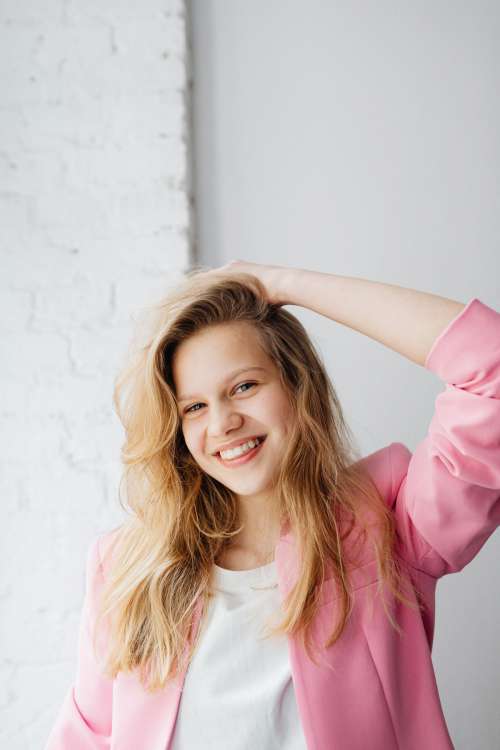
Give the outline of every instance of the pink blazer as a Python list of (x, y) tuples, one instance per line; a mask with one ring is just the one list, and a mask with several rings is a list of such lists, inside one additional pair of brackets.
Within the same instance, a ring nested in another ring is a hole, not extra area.
[[(314, 666), (293, 636), (288, 638), (290, 660), (298, 708), (309, 750), (392, 750), (448, 750), (453, 747), (443, 715), (431, 659), (436, 583), (441, 576), (459, 571), (473, 559), (500, 522), (500, 314), (474, 297), (435, 341), (424, 365), (445, 382), (445, 390), (438, 395), (428, 432), (412, 454), (405, 445), (396, 441), (362, 459), (396, 518), (400, 539), (400, 550), (427, 602), (425, 612), (414, 611), (403, 605), (396, 607), (402, 633), (401, 637), (389, 623), (379, 597), (373, 596), (377, 579), (376, 563), (368, 555), (361, 566), (351, 571), (356, 603), (343, 635), (334, 647), (323, 651), (324, 663)], [(102, 676), (96, 667), (89, 642), (89, 628), (106, 572), (106, 550), (113, 538), (114, 530), (98, 537), (89, 548), (86, 572), (86, 589), (80, 628), (77, 672), (58, 714), (44, 750), (168, 750), (182, 693), (184, 675), (155, 696), (144, 692), (135, 674), (119, 674), (114, 681)], [(298, 576), (295, 540), (290, 530), (285, 528), (275, 550), (280, 592), (284, 597)], [(335, 601), (333, 580), (329, 577), (321, 587), (321, 603), (312, 634), (323, 641), (331, 626)], [(191, 631), (193, 637), (199, 622), (201, 598)]]

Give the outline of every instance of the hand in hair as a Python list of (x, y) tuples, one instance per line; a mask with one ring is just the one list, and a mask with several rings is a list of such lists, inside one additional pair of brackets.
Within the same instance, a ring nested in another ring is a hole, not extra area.
[(281, 288), (281, 282), (288, 268), (282, 266), (261, 264), (248, 261), (236, 260), (232, 260), (222, 266), (206, 271), (207, 275), (226, 275), (230, 276), (242, 273), (252, 274), (260, 280), (266, 289), (267, 299), (270, 303), (284, 305), (290, 303), (282, 293)]

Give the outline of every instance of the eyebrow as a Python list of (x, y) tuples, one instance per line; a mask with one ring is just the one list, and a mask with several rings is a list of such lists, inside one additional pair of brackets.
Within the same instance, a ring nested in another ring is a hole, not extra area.
[[(227, 382), (243, 372), (258, 370), (266, 372), (266, 368), (258, 366), (250, 366), (246, 367), (240, 368), (234, 371), (228, 376), (224, 382)], [(184, 401), (192, 399), (197, 397), (197, 393), (193, 395), (184, 395), (178, 398), (178, 402), (180, 403)]]

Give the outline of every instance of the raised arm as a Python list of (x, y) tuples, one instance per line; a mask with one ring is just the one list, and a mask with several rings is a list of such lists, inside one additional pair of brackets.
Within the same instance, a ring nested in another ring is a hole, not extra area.
[(305, 307), (353, 329), (385, 345), (416, 363), (425, 366), (426, 358), (438, 336), (465, 307), (464, 303), (421, 291), (364, 279), (294, 268), (285, 268), (279, 276), (280, 294), (285, 303)]

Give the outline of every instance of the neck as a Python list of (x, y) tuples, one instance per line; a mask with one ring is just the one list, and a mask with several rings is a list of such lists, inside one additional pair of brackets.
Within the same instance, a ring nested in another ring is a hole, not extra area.
[(269, 563), (274, 559), (274, 551), (280, 537), (281, 529), (281, 516), (276, 503), (271, 501), (267, 498), (245, 497), (238, 496), (238, 524), (243, 527), (238, 534), (232, 537), (223, 553), (224, 559), (240, 562), (255, 567)]

